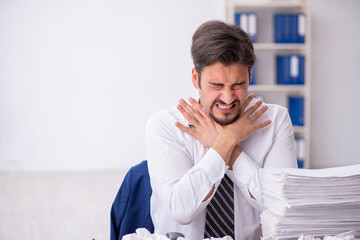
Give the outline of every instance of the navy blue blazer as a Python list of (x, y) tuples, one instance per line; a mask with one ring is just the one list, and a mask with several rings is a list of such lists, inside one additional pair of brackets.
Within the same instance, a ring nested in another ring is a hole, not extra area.
[(150, 214), (150, 199), (152, 192), (148, 170), (147, 161), (145, 160), (130, 169), (126, 175), (122, 183), (111, 208), (111, 229), (110, 240), (121, 240), (123, 236), (130, 233), (134, 233), (137, 228), (146, 228), (152, 233), (154, 232), (154, 228)]

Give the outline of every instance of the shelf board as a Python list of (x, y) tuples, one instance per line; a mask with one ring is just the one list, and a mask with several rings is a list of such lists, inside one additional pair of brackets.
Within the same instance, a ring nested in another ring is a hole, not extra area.
[(305, 86), (303, 85), (250, 85), (249, 88), (249, 92), (282, 92), (287, 93), (285, 92), (294, 93), (304, 93), (305, 91)]
[(286, 50), (286, 51), (290, 50), (305, 51), (306, 49), (306, 44), (295, 44), (287, 43), (289, 44), (281, 43), (253, 43), (255, 51), (258, 50), (271, 50), (269, 51), (276, 50)]
[(257, 9), (286, 9), (293, 8), (291, 9), (297, 8), (302, 9), (300, 8), (305, 8), (303, 1), (271, 1), (265, 2), (261, 1), (263, 2), (234, 2), (235, 8), (240, 8), (242, 9), (247, 8), (256, 10)]

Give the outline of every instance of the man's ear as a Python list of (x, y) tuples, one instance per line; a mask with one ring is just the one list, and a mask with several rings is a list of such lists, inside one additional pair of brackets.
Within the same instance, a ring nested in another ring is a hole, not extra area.
[(197, 89), (199, 89), (199, 77), (198, 73), (194, 67), (192, 70), (192, 78), (193, 86)]

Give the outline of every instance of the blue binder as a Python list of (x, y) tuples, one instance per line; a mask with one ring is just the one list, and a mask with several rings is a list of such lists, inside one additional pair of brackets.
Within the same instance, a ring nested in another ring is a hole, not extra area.
[(290, 26), (290, 15), (288, 14), (284, 14), (283, 18), (282, 18), (284, 22), (283, 24), (282, 35), (283, 33), (284, 43), (291, 43), (291, 30), (293, 27), (294, 26)]
[(306, 19), (305, 14), (302, 13), (297, 16), (297, 27), (298, 25), (297, 32), (297, 43), (305, 43), (305, 38), (306, 32), (305, 27), (306, 29)]
[(282, 25), (281, 25), (283, 21), (281, 20), (282, 16), (280, 14), (276, 14), (274, 17), (274, 27), (275, 31), (274, 36), (274, 42), (277, 43), (283, 43), (283, 40), (282, 35), (283, 37), (282, 30)]
[(284, 55), (282, 56), (277, 56), (276, 59), (276, 64), (277, 84), (290, 84), (290, 73), (289, 75), (290, 63), (288, 57), (288, 55)]
[(304, 85), (305, 83), (305, 57), (300, 55), (299, 56), (299, 77), (296, 84)]
[(302, 13), (279, 13), (274, 15), (274, 43), (305, 43), (305, 15)]
[(240, 26), (241, 26), (240, 23), (241, 19), (240, 21), (241, 17), (241, 16), (243, 13), (236, 12), (235, 15), (235, 20), (234, 18), (235, 22), (235, 25)]
[(254, 44), (256, 42), (257, 30), (256, 22), (257, 20), (257, 15), (253, 12), (236, 12), (234, 16), (235, 18), (235, 25), (240, 26), (248, 35), (251, 39)]
[(297, 159), (298, 168), (304, 168), (304, 160)]
[(290, 96), (288, 99), (289, 113), (292, 123), (295, 126), (304, 126), (304, 97), (302, 96)]
[(250, 85), (255, 85), (256, 83), (256, 63), (255, 63), (252, 70), (252, 75), (250, 83)]
[(298, 19), (297, 15), (293, 14), (289, 14), (288, 19), (289, 17), (289, 42), (292, 43), (297, 43), (297, 25), (297, 19)]
[(276, 74), (277, 84), (281, 84), (290, 85), (298, 84), (303, 85), (305, 82), (305, 57), (302, 55), (278, 55), (276, 58)]
[(298, 166), (298, 168), (304, 168), (305, 154), (305, 141), (303, 137), (295, 137), (296, 150), (296, 154)]

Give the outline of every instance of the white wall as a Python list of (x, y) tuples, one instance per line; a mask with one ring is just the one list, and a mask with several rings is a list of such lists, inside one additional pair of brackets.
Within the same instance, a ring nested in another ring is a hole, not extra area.
[[(151, 113), (175, 105), (180, 97), (197, 96), (191, 85), (190, 75), (192, 64), (190, 53), (191, 37), (197, 26), (209, 19), (224, 19), (224, 11), (221, 0), (183, 0), (124, 1), (100, 0), (80, 1), (0, 0), (0, 170), (108, 169), (127, 168), (145, 158), (145, 123)], [(360, 133), (356, 121), (359, 117), (359, 109), (356, 105), (359, 100), (359, 47), (356, 41), (360, 35), (354, 24), (359, 22), (360, 10), (359, 1), (312, 0), (313, 21), (313, 78), (312, 149), (313, 167), (321, 167), (357, 163), (360, 158)]]
[(345, 165), (360, 164), (360, 127), (359, 123), (360, 115), (360, 68), (360, 27), (358, 26), (360, 22), (360, 1), (354, 0), (311, 0), (312, 11), (312, 109), (311, 122), (312, 126), (311, 145), (311, 168), (318, 168)]
[(150, 114), (161, 109), (174, 106), (180, 97), (194, 96), (195, 92), (192, 88), (190, 76), (192, 64), (190, 53), (191, 37), (197, 26), (208, 19), (223, 18), (222, 3), (216, 0), (178, 1), (174, 0), (132, 1), (94, 0), (82, 1), (0, 0), (0, 169), (23, 169), (27, 170), (70, 169), (126, 168), (146, 158), (145, 151), (145, 124)]

